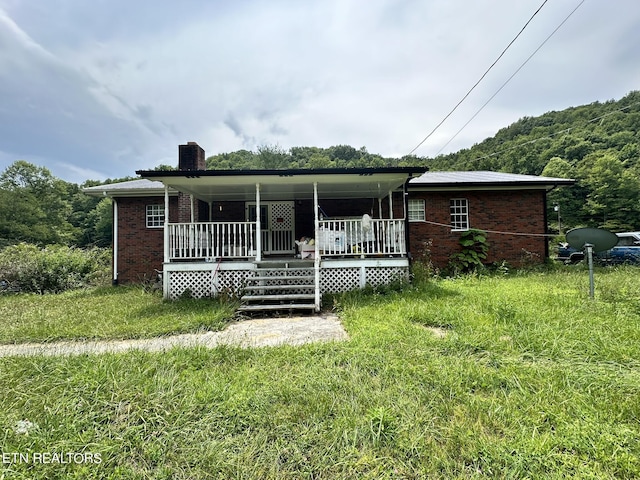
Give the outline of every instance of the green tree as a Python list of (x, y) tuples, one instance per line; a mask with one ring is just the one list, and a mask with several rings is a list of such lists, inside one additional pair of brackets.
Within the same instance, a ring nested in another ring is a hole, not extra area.
[(640, 196), (640, 182), (637, 176), (637, 171), (625, 169), (624, 165), (614, 152), (608, 152), (600, 154), (588, 156), (582, 166), (584, 182), (589, 191), (586, 202), (586, 208), (588, 212), (599, 226), (616, 231), (633, 229), (639, 220), (637, 203)]
[(69, 192), (73, 185), (54, 177), (48, 169), (34, 165), (25, 161), (16, 161), (5, 170), (0, 176), (0, 189), (3, 193), (0, 197), (0, 235), (9, 243), (24, 241), (40, 244), (55, 243), (70, 243), (74, 241), (79, 231), (68, 220), (72, 210), (69, 198)]
[(259, 168), (264, 169), (285, 169), (290, 168), (290, 162), (291, 158), (289, 154), (279, 146), (273, 146), (265, 145), (258, 147), (257, 157)]

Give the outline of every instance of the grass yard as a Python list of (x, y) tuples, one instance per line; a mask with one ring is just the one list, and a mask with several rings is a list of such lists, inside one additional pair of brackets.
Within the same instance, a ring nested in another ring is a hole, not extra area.
[(145, 338), (175, 333), (193, 332), (200, 330), (218, 330), (224, 328), (234, 313), (234, 305), (220, 300), (202, 300), (186, 299), (173, 302), (163, 301), (159, 293), (150, 293), (139, 287), (126, 287), (122, 286), (70, 291), (55, 295), (22, 294), (18, 295), (0, 295), (0, 343), (45, 342), (67, 339), (93, 339)]
[[(588, 299), (588, 275), (584, 269), (569, 268), (554, 272), (429, 281), (400, 292), (348, 294), (335, 300), (351, 339), (347, 342), (245, 350), (231, 347), (178, 349), (162, 354), (138, 352), (80, 357), (0, 359), (0, 437), (4, 478), (302, 479), (485, 478), (639, 478), (640, 474), (640, 291), (637, 268), (597, 270), (595, 302)], [(34, 454), (80, 452), (99, 456), (101, 463), (34, 463)], [(127, 308), (146, 312), (142, 297)], [(5, 454), (31, 454), (25, 462)], [(442, 337), (433, 334), (433, 326), (447, 333)]]

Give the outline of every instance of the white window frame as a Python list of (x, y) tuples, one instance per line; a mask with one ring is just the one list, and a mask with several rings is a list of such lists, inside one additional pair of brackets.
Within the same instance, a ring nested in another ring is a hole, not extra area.
[(165, 219), (165, 206), (162, 204), (147, 204), (146, 207), (146, 228), (163, 228)]
[(408, 218), (409, 222), (426, 221), (426, 214), (425, 199), (408, 199)]
[(452, 231), (464, 231), (469, 230), (469, 203), (467, 198), (450, 198), (450, 222), (452, 227)]

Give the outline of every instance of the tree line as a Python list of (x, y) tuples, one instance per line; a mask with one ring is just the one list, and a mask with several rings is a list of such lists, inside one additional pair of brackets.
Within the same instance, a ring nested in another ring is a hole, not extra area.
[[(327, 147), (296, 147), (286, 150), (278, 146), (263, 146), (254, 151), (242, 150), (210, 156), (206, 160), (207, 169), (278, 169), (407, 166), (425, 166), (432, 170), (484, 170), (577, 179), (577, 185), (555, 189), (548, 194), (548, 217), (553, 228), (557, 228), (555, 206), (559, 206), (563, 232), (572, 227), (591, 226), (607, 228), (613, 231), (640, 230), (640, 92), (634, 91), (617, 101), (599, 102), (552, 112), (536, 117), (525, 117), (470, 148), (433, 158), (410, 155), (400, 158), (386, 157), (346, 145)], [(44, 245), (53, 243), (75, 246), (108, 246), (112, 239), (112, 208), (110, 199), (90, 197), (81, 191), (85, 187), (128, 180), (132, 177), (102, 181), (89, 180), (79, 185), (56, 178), (48, 169), (21, 160), (15, 162), (0, 174), (0, 247), (22, 242)], [(175, 169), (175, 166), (159, 165), (157, 169)]]
[(38, 245), (58, 244), (81, 247), (95, 246), (105, 247), (110, 245), (112, 238), (112, 208), (110, 199), (90, 197), (81, 191), (85, 187), (116, 182), (129, 179), (110, 179), (103, 181), (88, 180), (80, 185), (62, 180), (52, 175), (48, 169), (20, 160), (7, 167), (0, 175), (0, 248), (23, 242)]

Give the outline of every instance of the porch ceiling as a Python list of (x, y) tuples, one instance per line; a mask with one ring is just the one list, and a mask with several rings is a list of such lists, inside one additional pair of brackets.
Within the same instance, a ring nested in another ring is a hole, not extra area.
[(381, 198), (400, 187), (412, 176), (423, 173), (425, 169), (409, 168), (359, 169), (282, 170), (258, 171), (193, 171), (189, 172), (179, 171), (137, 171), (142, 177), (160, 181), (172, 188), (193, 195), (197, 198), (206, 202), (235, 200), (250, 201), (255, 199), (256, 191), (256, 183), (260, 184), (261, 200), (293, 200), (313, 198), (313, 183), (317, 181), (319, 198)]

